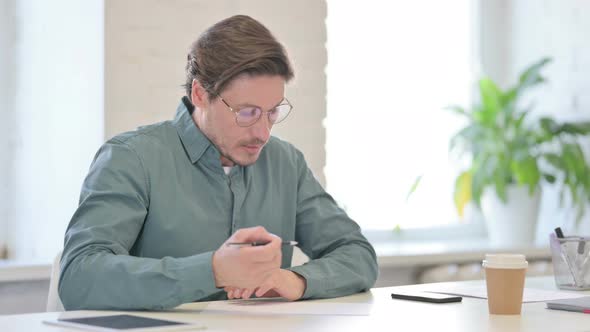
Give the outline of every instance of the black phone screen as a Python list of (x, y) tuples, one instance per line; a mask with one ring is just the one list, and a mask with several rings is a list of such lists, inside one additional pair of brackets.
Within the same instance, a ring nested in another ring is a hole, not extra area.
[(451, 295), (435, 293), (425, 292), (403, 292), (401, 291), (392, 293), (391, 296), (393, 299), (397, 299), (417, 301), (433, 303), (444, 303), (461, 302), (463, 297), (459, 296)]

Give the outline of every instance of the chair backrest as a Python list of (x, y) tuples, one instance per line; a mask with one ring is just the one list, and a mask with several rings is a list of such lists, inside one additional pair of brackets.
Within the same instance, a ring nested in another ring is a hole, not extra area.
[(66, 311), (65, 310), (62, 303), (59, 297), (58, 289), (58, 285), (60, 276), (60, 264), (61, 256), (62, 252), (60, 251), (57, 255), (52, 265), (52, 270), (50, 279), (49, 290), (46, 308), (47, 312)]

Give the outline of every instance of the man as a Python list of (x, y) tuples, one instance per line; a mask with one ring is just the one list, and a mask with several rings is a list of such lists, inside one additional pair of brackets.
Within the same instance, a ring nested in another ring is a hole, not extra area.
[[(284, 120), (293, 107), (284, 96), (285, 84), (294, 76), (284, 49), (264, 26), (248, 16), (234, 16), (216, 24), (203, 33), (190, 49), (187, 61), (186, 95), (179, 106), (174, 120), (148, 126), (116, 136), (104, 144), (96, 155), (82, 189), (80, 203), (66, 231), (59, 287), (60, 297), (66, 309), (165, 309), (187, 302), (262, 296), (279, 296), (291, 300), (341, 296), (369, 289), (374, 283), (377, 274), (376, 253), (360, 232), (358, 225), (342, 211), (314, 178), (301, 153), (291, 145), (270, 135), (272, 126)], [(295, 241), (312, 260), (303, 266), (291, 267), (292, 247), (283, 245), (281, 241)], [(251, 246), (229, 244), (255, 242), (263, 245)]]

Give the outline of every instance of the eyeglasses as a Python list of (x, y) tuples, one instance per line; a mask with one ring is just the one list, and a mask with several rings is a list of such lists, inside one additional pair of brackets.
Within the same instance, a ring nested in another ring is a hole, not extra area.
[(236, 122), (238, 126), (245, 127), (253, 126), (261, 117), (262, 113), (266, 113), (268, 117), (269, 123), (274, 124), (280, 123), (287, 118), (293, 108), (289, 101), (285, 98), (283, 100), (279, 105), (268, 111), (264, 111), (260, 108), (255, 106), (245, 106), (238, 109), (232, 108), (219, 94), (218, 96), (221, 100), (236, 117)]

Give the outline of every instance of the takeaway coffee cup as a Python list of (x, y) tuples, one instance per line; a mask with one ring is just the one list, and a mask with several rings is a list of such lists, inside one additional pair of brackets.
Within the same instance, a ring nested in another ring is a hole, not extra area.
[(482, 265), (485, 270), (488, 300), (489, 314), (515, 315), (519, 315), (521, 311), (523, 293), (526, 269), (528, 265), (524, 255), (518, 254), (486, 254)]

